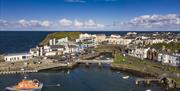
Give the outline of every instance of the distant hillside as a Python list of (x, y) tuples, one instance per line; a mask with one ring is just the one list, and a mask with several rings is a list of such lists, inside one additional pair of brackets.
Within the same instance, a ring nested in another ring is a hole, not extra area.
[(76, 41), (74, 40), (80, 37), (78, 36), (82, 33), (80, 32), (57, 32), (49, 34), (45, 37), (45, 39), (39, 44), (44, 45), (48, 44), (48, 42), (49, 40), (54, 38), (58, 39), (68, 37), (69, 40), (72, 41)]

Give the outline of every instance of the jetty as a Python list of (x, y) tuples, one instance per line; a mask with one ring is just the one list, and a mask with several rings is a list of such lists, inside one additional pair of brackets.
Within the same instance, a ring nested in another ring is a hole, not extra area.
[(71, 63), (69, 63), (56, 63), (48, 65), (35, 68), (36, 70), (41, 71), (39, 70), (44, 70), (53, 68), (62, 67), (66, 67), (69, 66), (67, 65)]
[(98, 52), (96, 53), (92, 53), (84, 55), (80, 55), (80, 57), (78, 58), (83, 59), (91, 59), (99, 56), (101, 54)]
[(139, 78), (135, 80), (135, 84), (145, 83), (146, 84), (150, 84), (152, 82), (160, 82), (161, 80), (162, 79), (150, 78), (145, 79), (147, 78)]
[(109, 64), (113, 62), (113, 59), (103, 60), (98, 60), (100, 59), (96, 60), (79, 60), (81, 59), (75, 61), (78, 63), (105, 63)]
[(1, 70), (0, 75), (11, 74), (13, 74), (26, 73), (38, 72), (38, 70), (28, 70), (20, 71), (22, 70), (18, 71), (2, 71)]
[(65, 63), (54, 63), (43, 65), (37, 66), (31, 69), (26, 69), (20, 70), (22, 69), (16, 70), (10, 70), (4, 71), (0, 71), (0, 75), (11, 74), (27, 73), (38, 72), (42, 70), (50, 69), (60, 67), (67, 67), (68, 68), (72, 67), (77, 63), (73, 62), (69, 62)]
[(102, 64), (111, 64), (113, 61), (113, 59), (105, 60), (99, 60), (101, 59), (95, 60), (79, 60), (81, 59), (75, 61), (76, 63), (85, 64), (88, 66), (90, 64), (99, 64), (97, 65), (102, 66)]

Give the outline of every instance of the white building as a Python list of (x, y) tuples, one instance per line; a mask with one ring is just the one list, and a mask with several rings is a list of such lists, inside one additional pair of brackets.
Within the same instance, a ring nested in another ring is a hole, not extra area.
[(57, 55), (57, 52), (56, 51), (50, 51), (52, 52), (47, 52), (46, 51), (45, 56), (53, 56)]
[(10, 54), (4, 55), (4, 60), (7, 62), (11, 62), (20, 61), (24, 61), (32, 58), (32, 55), (29, 53), (13, 53), (15, 54)]
[(106, 35), (104, 34), (98, 34), (100, 35), (96, 35), (95, 41), (96, 43), (100, 43), (104, 41), (106, 41)]
[(50, 47), (50, 51), (64, 51), (65, 50), (65, 46), (63, 45), (53, 45), (51, 46)]
[(81, 51), (80, 50), (78, 46), (74, 45), (68, 45), (64, 47), (66, 48), (65, 49), (63, 53), (65, 54), (66, 53), (73, 53)]
[(68, 37), (64, 37), (66, 38), (57, 39), (56, 43), (54, 44), (59, 45), (64, 45), (64, 44), (69, 42), (68, 39)]
[(49, 40), (49, 45), (56, 45), (56, 39), (54, 38)]
[(50, 46), (44, 45), (46, 46), (43, 46), (44, 53), (45, 52), (50, 52)]
[(147, 58), (147, 53), (150, 48), (136, 48), (132, 50), (131, 50), (129, 54), (129, 55), (139, 58), (143, 59)]
[(112, 35), (107, 38), (105, 39), (107, 40), (109, 44), (120, 44), (120, 40), (122, 39), (120, 35)]
[(79, 39), (76, 39), (76, 42), (95, 42), (96, 35), (93, 35), (85, 33), (86, 34), (81, 34), (79, 35)]
[(126, 45), (130, 44), (133, 40), (134, 39), (121, 39), (120, 44), (121, 45)]
[(170, 55), (169, 60), (170, 60), (170, 64), (173, 66), (180, 66), (180, 54), (172, 54), (174, 55)]
[(79, 35), (79, 39), (84, 39), (91, 38), (93, 36), (90, 34), (84, 33), (86, 34), (81, 34)]
[(114, 38), (122, 38), (120, 37), (122, 36), (113, 34), (109, 37)]
[(136, 35), (138, 33), (134, 32), (128, 32), (127, 35)]
[(39, 56), (39, 49), (37, 48), (31, 48), (29, 52), (33, 57), (35, 57)]
[(147, 39), (146, 41), (145, 39), (145, 44), (151, 44), (162, 43), (166, 41), (163, 39)]
[(167, 54), (159, 53), (158, 56), (158, 61), (163, 63), (172, 65), (173, 66), (180, 66), (180, 54)]

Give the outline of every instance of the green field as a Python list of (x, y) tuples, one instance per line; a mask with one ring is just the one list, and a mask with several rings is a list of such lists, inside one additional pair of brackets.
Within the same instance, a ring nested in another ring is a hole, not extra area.
[(80, 37), (78, 36), (82, 33), (80, 32), (57, 32), (49, 34), (46, 36), (46, 38), (39, 44), (46, 45), (47, 45), (49, 40), (54, 38), (58, 39), (68, 37), (69, 40), (72, 41), (76, 41), (74, 40)]

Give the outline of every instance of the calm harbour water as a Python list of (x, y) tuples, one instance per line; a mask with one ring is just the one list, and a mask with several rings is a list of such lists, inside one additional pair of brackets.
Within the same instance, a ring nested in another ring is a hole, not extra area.
[[(46, 71), (38, 73), (34, 73), (26, 74), (29, 79), (37, 79), (41, 82), (43, 82), (44, 86), (42, 90), (43, 91), (144, 91), (148, 89), (150, 89), (153, 91), (164, 91), (162, 87), (155, 85), (157, 84), (152, 84), (148, 86), (144, 86), (140, 85), (140, 86), (135, 85), (134, 79), (138, 77), (136, 77), (132, 75), (125, 73), (122, 72), (118, 73), (115, 71), (110, 70), (108, 66), (103, 67), (105, 68), (100, 68), (96, 66), (98, 65), (92, 65), (88, 68), (83, 65), (80, 65), (80, 66), (74, 69), (70, 70), (62, 70), (50, 71)], [(0, 89), (3, 89), (4, 87), (13, 85), (23, 79), (24, 75), (22, 74), (16, 74), (12, 75), (1, 75), (0, 78)], [(127, 75), (130, 75), (130, 78), (126, 80), (121, 77), (125, 76)], [(55, 85), (57, 84), (61, 84), (61, 86), (59, 87)]]
[[(118, 73), (115, 71), (110, 70), (108, 66), (106, 66), (102, 68), (101, 69), (96, 66), (98, 65), (92, 65), (88, 68), (84, 67), (84, 65), (80, 65), (80, 66), (74, 69), (66, 71), (65, 70), (47, 71), (42, 72), (38, 73), (33, 73), (27, 74), (29, 79), (37, 79), (42, 82), (44, 83), (43, 91), (145, 91), (146, 89), (150, 89), (153, 91), (164, 91), (164, 89), (156, 84), (153, 84), (149, 86), (136, 86), (134, 82), (134, 81), (137, 77), (123, 72)], [(24, 52), (30, 50), (28, 49), (34, 47), (48, 34), (52, 32), (50, 32), (0, 32), (0, 53), (9, 53), (20, 52)], [(8, 86), (11, 86), (23, 79), (24, 75), (22, 74), (15, 74), (11, 75), (0, 75), (0, 90)], [(126, 80), (122, 79), (122, 77), (127, 75), (130, 75), (130, 78)], [(118, 34), (124, 34), (127, 32), (118, 32)], [(53, 86), (57, 84), (63, 85), (59, 87), (55, 86)], [(111, 34), (114, 32), (107, 32), (104, 34)], [(94, 32), (89, 32), (92, 33), (96, 33)]]

